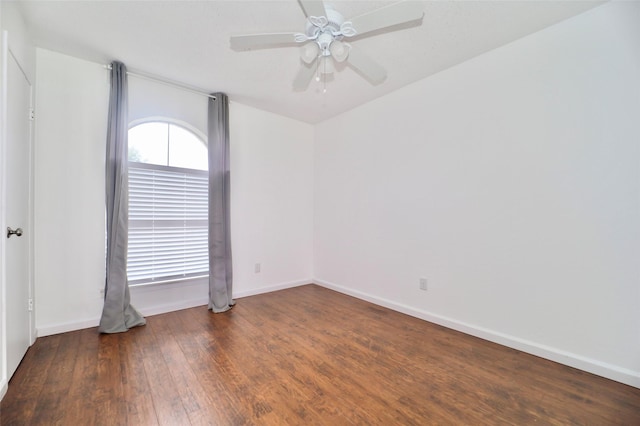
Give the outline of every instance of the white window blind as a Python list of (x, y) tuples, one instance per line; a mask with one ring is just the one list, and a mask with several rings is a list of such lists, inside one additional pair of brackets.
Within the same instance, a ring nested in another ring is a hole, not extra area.
[(127, 271), (129, 282), (135, 284), (174, 280), (207, 275), (209, 270), (208, 253), (208, 171), (129, 162), (129, 234)]

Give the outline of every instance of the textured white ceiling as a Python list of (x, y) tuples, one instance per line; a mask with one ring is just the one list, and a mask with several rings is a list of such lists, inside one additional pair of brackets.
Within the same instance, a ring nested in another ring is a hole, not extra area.
[[(321, 84), (313, 81), (305, 92), (292, 91), (292, 82), (300, 65), (298, 47), (287, 47), (236, 52), (229, 48), (229, 36), (234, 35), (277, 32), (303, 32), (305, 16), (296, 0), (260, 1), (95, 1), (40, 1), (20, 0), (21, 8), (37, 46), (105, 64), (117, 59), (125, 63), (129, 69), (149, 73), (210, 91), (225, 91), (232, 100), (310, 123), (320, 122), (418, 80), (587, 10), (603, 2), (574, 0), (500, 1), (423, 1), (425, 14), (421, 25), (403, 25), (397, 30), (354, 39), (351, 44), (369, 55), (387, 69), (388, 77), (380, 86), (373, 86), (348, 67), (340, 68), (326, 84), (327, 92), (322, 94)], [(329, 2), (348, 19), (395, 2), (334, 0)]]

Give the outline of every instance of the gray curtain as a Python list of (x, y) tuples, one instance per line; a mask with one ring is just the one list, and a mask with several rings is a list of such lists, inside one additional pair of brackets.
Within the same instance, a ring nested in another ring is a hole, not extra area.
[(111, 78), (111, 86), (108, 119), (106, 161), (106, 218), (107, 240), (106, 275), (104, 305), (99, 327), (100, 333), (118, 333), (146, 323), (145, 319), (131, 306), (127, 274), (128, 220), (128, 173), (127, 169), (128, 153), (128, 114), (127, 71), (124, 64), (116, 61), (112, 63)]
[(208, 111), (208, 153), (209, 175), (209, 300), (208, 308), (216, 313), (228, 311), (235, 303), (232, 298), (232, 267), (230, 225), (230, 182), (229, 159), (229, 121), (228, 98), (224, 93), (214, 93), (215, 98), (209, 98)]

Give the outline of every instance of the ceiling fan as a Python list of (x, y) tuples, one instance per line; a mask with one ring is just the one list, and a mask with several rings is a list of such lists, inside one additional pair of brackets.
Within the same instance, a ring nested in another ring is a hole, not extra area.
[(398, 25), (423, 19), (423, 5), (418, 1), (402, 1), (347, 20), (330, 5), (320, 0), (298, 0), (307, 18), (304, 33), (271, 33), (233, 36), (229, 39), (232, 50), (249, 50), (255, 48), (282, 47), (290, 45), (301, 45), (300, 57), (303, 63), (293, 83), (294, 90), (306, 90), (314, 74), (319, 81), (320, 76), (332, 73), (335, 69), (333, 61), (340, 63), (345, 62), (357, 71), (371, 83), (375, 85), (382, 83), (386, 77), (386, 70), (369, 56), (354, 48), (344, 40), (353, 37), (372, 33)]

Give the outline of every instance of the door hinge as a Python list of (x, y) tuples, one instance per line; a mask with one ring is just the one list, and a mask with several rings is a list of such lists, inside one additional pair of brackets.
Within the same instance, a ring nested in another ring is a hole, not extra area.
[(28, 299), (28, 311), (33, 311), (33, 299)]
[(30, 121), (34, 121), (35, 119), (35, 110), (33, 108), (29, 108), (29, 119)]

